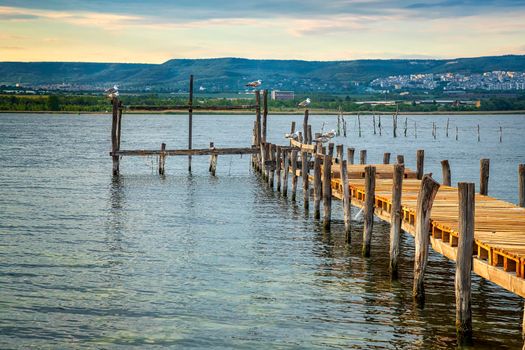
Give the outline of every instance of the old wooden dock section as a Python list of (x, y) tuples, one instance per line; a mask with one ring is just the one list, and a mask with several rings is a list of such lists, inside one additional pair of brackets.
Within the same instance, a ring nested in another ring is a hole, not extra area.
[[(366, 150), (359, 151), (359, 162), (355, 161), (356, 150), (331, 143), (324, 145), (325, 140), (318, 133), (313, 138), (311, 127), (308, 123), (309, 111), (305, 111), (302, 131), (296, 132), (294, 121), (291, 126), (289, 139), (285, 145), (275, 145), (267, 142), (268, 115), (267, 92), (254, 91), (255, 105), (219, 107), (223, 110), (250, 110), (256, 112), (251, 146), (234, 148), (216, 148), (212, 142), (208, 149), (192, 149), (193, 75), (190, 79), (189, 101), (187, 106), (166, 106), (165, 109), (188, 108), (189, 149), (166, 149), (165, 142), (156, 150), (121, 150), (120, 145), (123, 104), (117, 99), (113, 99), (112, 148), (110, 154), (113, 160), (113, 175), (119, 176), (119, 159), (125, 156), (159, 156), (159, 173), (164, 175), (165, 159), (169, 156), (188, 156), (191, 172), (191, 156), (210, 155), (210, 171), (214, 177), (218, 155), (251, 154), (251, 165), (268, 186), (296, 202), (298, 186), (302, 188), (303, 204), (307, 211), (313, 205), (313, 217), (322, 221), (324, 229), (329, 231), (332, 218), (332, 199), (342, 200), (346, 242), (351, 245), (351, 205), (364, 211), (363, 258), (375, 254), (370, 248), (374, 216), (391, 224), (390, 237), (390, 267), (392, 278), (396, 278), (399, 255), (399, 236), (402, 230), (414, 236), (415, 252), (413, 294), (418, 306), (424, 302), (424, 277), (430, 248), (456, 263), (455, 285), (456, 291), (456, 324), (458, 343), (468, 344), (472, 341), (471, 290), (471, 271), (513, 293), (525, 298), (525, 165), (519, 165), (519, 206), (488, 196), (490, 160), (480, 159), (480, 193), (475, 193), (473, 183), (459, 183), (457, 188), (451, 186), (451, 170), (448, 160), (442, 160), (443, 184), (437, 183), (430, 174), (424, 174), (424, 150), (418, 150), (416, 154), (416, 170), (404, 167), (404, 155), (397, 155), (397, 163), (390, 164), (391, 153), (385, 152), (382, 164), (366, 164)], [(158, 110), (162, 107), (133, 106), (133, 109)], [(525, 322), (523, 322), (523, 332), (525, 340)], [(297, 185), (302, 177), (302, 186)], [(288, 185), (291, 181), (291, 195)], [(395, 115), (394, 126), (398, 122)]]

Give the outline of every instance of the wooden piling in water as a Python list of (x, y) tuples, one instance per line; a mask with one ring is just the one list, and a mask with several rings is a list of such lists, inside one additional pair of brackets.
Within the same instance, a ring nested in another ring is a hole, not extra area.
[(308, 144), (312, 144), (313, 143), (312, 132), (312, 127), (309, 123), (308, 128), (308, 135), (307, 133), (308, 137)]
[(358, 132), (360, 138), (361, 136), (361, 125), (360, 116), (358, 113), (357, 117), (358, 121)]
[(397, 164), (404, 164), (404, 155), (397, 155)]
[(360, 164), (363, 165), (367, 163), (367, 150), (361, 150), (360, 153)]
[(390, 164), (390, 161), (391, 153), (387, 152), (385, 152), (383, 158), (383, 164)]
[(302, 164), (301, 169), (301, 174), (303, 185), (303, 202), (305, 210), (309, 210), (309, 161), (308, 156), (309, 156), (308, 152), (302, 150), (301, 155), (301, 160)]
[(446, 136), (448, 139), (449, 135), (449, 124), (450, 118), (447, 118), (446, 129)]
[(165, 154), (164, 152), (166, 148), (166, 144), (162, 142), (161, 147), (161, 151), (159, 155), (158, 168), (159, 175), (164, 175), (165, 173)]
[(292, 198), (291, 196), (292, 201), (296, 201), (297, 181), (297, 157), (298, 151), (296, 150), (292, 150), (291, 155), (292, 178)]
[(404, 137), (407, 137), (408, 121), (408, 118), (406, 117), (405, 116), (404, 131)]
[(356, 149), (348, 147), (350, 148), (347, 148), (347, 159), (348, 163), (353, 165), (354, 163), (355, 150)]
[[(188, 149), (192, 150), (192, 141), (193, 109), (193, 96), (194, 76), (190, 75), (189, 91), (188, 108)], [(190, 154), (188, 157), (188, 171), (191, 172), (192, 168), (192, 158)]]
[(442, 184), (446, 186), (451, 186), (451, 172), (449, 162), (448, 160), (443, 160), (441, 161), (442, 169), (442, 174), (443, 182)]
[(382, 136), (382, 126), (381, 119), (381, 115), (379, 115), (378, 125), (379, 131), (379, 135)]
[(376, 125), (375, 114), (373, 114), (373, 134), (376, 135)]
[(322, 187), (323, 205), (324, 216), (323, 217), (323, 226), (326, 230), (330, 229), (331, 217), (331, 203), (332, 199), (331, 182), (331, 175), (332, 157), (329, 155), (325, 155), (323, 158)]
[(481, 159), (480, 162), (480, 191), (479, 193), (483, 195), (488, 195), (489, 176), (490, 168), (490, 160), (488, 159)]
[(298, 134), (298, 140), (301, 144), (302, 143), (304, 142), (303, 135), (301, 131), (299, 131)]
[(322, 187), (321, 170), (321, 166), (322, 160), (321, 155), (315, 155), (314, 162), (314, 185), (313, 183), (314, 189), (314, 218), (318, 221), (320, 218), (320, 206), (322, 195)]
[(275, 163), (276, 169), (277, 185), (276, 185), (278, 193), (279, 192), (281, 192), (281, 176), (282, 156), (282, 150), (281, 146), (277, 146), (276, 149)]
[(303, 143), (307, 144), (309, 143), (308, 136), (308, 123), (309, 113), (308, 109), (305, 109), (304, 113), (303, 124), (303, 133), (304, 141)]
[[(119, 150), (118, 132), (119, 126), (119, 98), (112, 98), (112, 129), (111, 133), (112, 149), (113, 154)], [(112, 171), (113, 175), (119, 175), (119, 156), (112, 155), (112, 159), (113, 167)]]
[(266, 89), (264, 90), (263, 91), (263, 104), (262, 125), (262, 133), (261, 138), (262, 136), (262, 142), (266, 142), (267, 140), (267, 127), (268, 107), (268, 90)]
[(283, 154), (283, 165), (284, 163), (283, 174), (282, 193), (284, 197), (287, 197), (288, 189), (288, 177), (290, 165), (290, 152), (288, 151), (284, 151)]
[(395, 115), (392, 116), (393, 124), (393, 137), (396, 138), (397, 136), (397, 116)]
[(336, 146), (336, 162), (340, 165), (343, 159), (343, 150), (344, 146), (341, 144)]
[(364, 170), (365, 170), (365, 199), (363, 215), (364, 219), (363, 238), (362, 255), (369, 258), (370, 254), (371, 240), (372, 236), (374, 217), (375, 187), (375, 182), (376, 168), (372, 166), (366, 166)]
[(458, 141), (458, 128), (456, 125), (455, 129), (456, 131), (455, 136), (455, 140)]
[(416, 207), (415, 240), (415, 257), (414, 266), (413, 297), (421, 306), (424, 302), (424, 275), (427, 264), (429, 251), (430, 233), (430, 219), (433, 202), (440, 185), (428, 175), (425, 175), (422, 180), (420, 189), (418, 195)]
[(416, 171), (417, 179), (422, 179), (424, 170), (424, 150), (417, 150), (416, 159)]
[(275, 179), (275, 161), (276, 145), (274, 144), (269, 144), (269, 159), (271, 163), (268, 168), (269, 176), (268, 183), (271, 189), (275, 188), (274, 187)]
[(518, 190), (519, 194), (518, 196), (519, 200), (518, 205), (523, 208), (525, 208), (525, 164), (520, 164), (518, 167)]
[(477, 128), (477, 141), (480, 142), (480, 127), (478, 123)]
[(329, 143), (328, 146), (328, 155), (331, 157), (333, 157), (334, 151), (334, 145), (335, 147), (334, 143)]
[[(211, 175), (214, 176), (216, 175), (216, 168), (218, 159), (218, 155), (216, 154), (212, 154), (210, 157), (209, 173), (210, 171), (211, 173)], [(211, 141), (209, 146), (210, 150), (211, 150), (215, 149), (213, 141), (212, 143)]]
[(390, 261), (389, 268), (392, 278), (398, 278), (398, 261), (400, 246), (401, 225), (402, 219), (401, 199), (402, 193), (402, 184), (404, 176), (404, 164), (395, 164), (393, 174), (392, 197), (392, 202), (390, 216), (391, 216), (390, 239)]
[(455, 284), (456, 306), (456, 331), (459, 345), (472, 345), (472, 323), (471, 300), (471, 276), (474, 239), (475, 196), (475, 190), (474, 183), (458, 183), (459, 207), (458, 227), (459, 232), (456, 265)]
[(499, 143), (502, 143), (502, 135), (503, 133), (501, 125), (499, 128)]
[(345, 236), (347, 244), (351, 244), (351, 198), (347, 172), (347, 161), (342, 159), (341, 166), (341, 178), (343, 189), (343, 214), (345, 230)]

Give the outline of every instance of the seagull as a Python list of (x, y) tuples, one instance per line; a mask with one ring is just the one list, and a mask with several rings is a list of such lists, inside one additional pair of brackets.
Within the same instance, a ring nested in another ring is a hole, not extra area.
[(303, 101), (298, 104), (299, 107), (305, 107), (309, 106), (311, 102), (310, 98), (305, 98), (307, 99)]
[(315, 139), (316, 142), (325, 143), (329, 141), (330, 139), (326, 137), (321, 136)]
[(112, 86), (114, 87), (105, 90), (105, 92), (109, 98), (113, 98), (112, 99), (119, 96), (118, 87), (117, 85)]
[(321, 137), (327, 138), (330, 139), (335, 137), (336, 135), (336, 131), (333, 129), (330, 131), (322, 134)]
[(299, 132), (297, 131), (293, 133), (287, 133), (285, 134), (285, 138), (290, 139), (296, 139), (298, 138), (298, 134)]
[(262, 83), (263, 82), (259, 79), (260, 80), (253, 81), (246, 84), (245, 86), (255, 88), (261, 85)]

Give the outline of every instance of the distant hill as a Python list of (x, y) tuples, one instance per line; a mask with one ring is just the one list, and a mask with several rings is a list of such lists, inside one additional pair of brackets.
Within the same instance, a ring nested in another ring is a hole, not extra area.
[(525, 71), (525, 55), (508, 55), (491, 57), (463, 58), (444, 60), (381, 60), (325, 61), (275, 60), (257, 60), (237, 58), (199, 59), (174, 59), (161, 64), (84, 63), (48, 62), (22, 63), (18, 62), (0, 62), (0, 84), (14, 84), (20, 82), (25, 85), (70, 84), (77, 86), (101, 87), (119, 83), (121, 89), (163, 91), (187, 90), (189, 74), (195, 74), (195, 85), (197, 89), (201, 86), (210, 92), (229, 91), (237, 91), (243, 89), (246, 82), (258, 79), (263, 79), (263, 88), (302, 91), (348, 91), (354, 89), (357, 84), (367, 83), (376, 78), (397, 75), (424, 73), (479, 73), (496, 70)]

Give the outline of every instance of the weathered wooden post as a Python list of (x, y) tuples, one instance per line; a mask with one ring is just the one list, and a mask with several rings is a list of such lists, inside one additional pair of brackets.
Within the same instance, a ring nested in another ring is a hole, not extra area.
[(301, 174), (303, 182), (303, 202), (305, 210), (309, 210), (309, 167), (308, 154), (306, 151), (302, 151), (301, 154)]
[(475, 200), (475, 188), (474, 183), (458, 183), (459, 207), (459, 220), (458, 224), (459, 232), (456, 264), (455, 283), (456, 307), (456, 331), (459, 345), (472, 345), (472, 323), (471, 300), (471, 275), (473, 254), (474, 234)]
[(320, 218), (320, 206), (322, 194), (321, 166), (322, 160), (320, 155), (315, 155), (314, 158), (314, 185), (313, 183), (314, 189), (314, 218), (319, 221)]
[(397, 155), (397, 164), (404, 164), (404, 156), (402, 155)]
[(273, 191), (275, 180), (275, 161), (276, 145), (274, 144), (270, 144), (269, 146), (269, 150), (270, 158), (269, 156), (270, 163), (268, 167), (269, 175), (269, 179), (268, 183), (270, 187)]
[(480, 142), (480, 127), (478, 123), (477, 128), (477, 141)]
[(396, 138), (397, 136), (397, 116), (395, 115), (392, 116), (393, 124), (393, 137)]
[(119, 127), (119, 99), (115, 97), (112, 100), (112, 128), (111, 132), (112, 148), (112, 159), (113, 167), (112, 171), (113, 175), (119, 175), (119, 156), (115, 153), (119, 151), (118, 131)]
[[(192, 130), (193, 108), (193, 94), (194, 76), (190, 75), (189, 91), (188, 108), (188, 149), (192, 150)], [(192, 157), (190, 154), (188, 157), (188, 171), (191, 172), (192, 166)]]
[(499, 128), (499, 143), (502, 143), (502, 135), (503, 133), (501, 125)]
[(343, 159), (343, 147), (345, 147), (341, 144), (336, 146), (336, 162), (340, 165)]
[(294, 149), (291, 154), (292, 160), (291, 158), (292, 170), (292, 201), (296, 201), (297, 181), (297, 157), (298, 151)]
[(312, 144), (313, 142), (312, 132), (312, 128), (310, 124), (308, 126), (308, 144)]
[(458, 141), (458, 128), (456, 125), (455, 129), (456, 131), (455, 136), (455, 140)]
[(518, 205), (523, 208), (525, 208), (525, 164), (520, 164), (518, 167), (518, 186), (519, 196), (518, 194), (519, 200)]
[(416, 166), (417, 172), (416, 170), (417, 178), (417, 179), (421, 180), (423, 176), (424, 168), (424, 150), (417, 150), (416, 159)]
[(299, 131), (298, 134), (298, 142), (303, 143), (304, 143), (303, 135), (301, 131)]
[(480, 194), (484, 195), (488, 195), (489, 176), (490, 166), (490, 160), (488, 159), (481, 159), (480, 162)]
[(383, 160), (383, 164), (389, 164), (390, 162), (391, 153), (387, 152), (385, 154), (384, 152)]
[(287, 197), (288, 187), (288, 176), (290, 169), (290, 152), (288, 151), (284, 151), (283, 154), (283, 161), (284, 165), (283, 174), (283, 190), (282, 192), (284, 197)]
[(451, 186), (451, 172), (449, 162), (448, 160), (443, 160), (441, 161), (442, 169), (443, 185), (447, 186)]
[(324, 215), (323, 220), (323, 226), (326, 230), (330, 229), (331, 217), (331, 203), (332, 199), (331, 182), (331, 175), (332, 157), (329, 155), (325, 155), (323, 158), (322, 188), (323, 204)]
[(348, 181), (347, 168), (347, 161), (342, 159), (341, 166), (341, 180), (343, 188), (343, 212), (345, 231), (346, 241), (349, 245), (351, 242), (351, 201), (350, 190)]
[(424, 303), (424, 275), (427, 264), (429, 251), (430, 233), (431, 226), (430, 223), (430, 218), (433, 202), (440, 185), (427, 174), (422, 179), (417, 201), (416, 210), (415, 254), (414, 269), (413, 294), (414, 299), (421, 305)]
[(361, 150), (360, 153), (360, 164), (363, 165), (367, 163), (367, 150)]
[(165, 154), (166, 144), (164, 143), (161, 144), (161, 149), (159, 154), (158, 169), (159, 175), (164, 175), (165, 173)]
[(353, 148), (347, 148), (347, 159), (349, 164), (354, 164), (355, 149)]
[(376, 125), (375, 114), (373, 114), (373, 134), (376, 135)]
[(264, 90), (263, 91), (263, 104), (262, 125), (262, 133), (261, 138), (262, 136), (262, 142), (266, 142), (267, 140), (267, 127), (268, 107), (268, 90), (266, 89)]
[(365, 166), (365, 198), (364, 209), (363, 214), (364, 218), (363, 241), (362, 254), (365, 258), (370, 256), (370, 249), (372, 236), (374, 217), (375, 191), (375, 182), (376, 168), (372, 166)]
[(378, 121), (379, 135), (382, 136), (382, 128), (381, 119), (381, 115), (378, 116), (379, 120)]
[(304, 141), (303, 143), (307, 144), (309, 143), (308, 136), (308, 123), (309, 113), (308, 109), (305, 109), (304, 113), (303, 124), (303, 133)]
[(390, 262), (389, 267), (392, 278), (398, 278), (398, 259), (400, 247), (400, 241), (402, 217), (401, 201), (402, 191), (402, 186), (404, 175), (404, 164), (395, 164), (393, 174), (392, 197), (392, 202), (390, 216), (391, 216), (390, 239)]
[(266, 168), (265, 164), (268, 156), (267, 152), (266, 143), (259, 143), (260, 149), (260, 164), (259, 166), (262, 178), (265, 180), (266, 178)]
[(275, 163), (276, 169), (277, 183), (276, 188), (277, 186), (277, 191), (281, 192), (281, 164), (282, 154), (282, 150), (281, 146), (277, 146), (276, 148), (276, 152)]
[(450, 118), (447, 118), (446, 129), (446, 136), (448, 139), (449, 135), (449, 124)]
[(331, 157), (333, 157), (334, 151), (334, 143), (329, 143), (328, 146), (328, 155)]
[(404, 131), (404, 137), (407, 137), (408, 121), (408, 118), (406, 117), (405, 116)]
[[(218, 155), (216, 154), (211, 154), (210, 157), (209, 172), (213, 173), (212, 174), (212, 176), (215, 176), (217, 161)], [(214, 144), (213, 142), (210, 142), (209, 147), (210, 150), (214, 150), (215, 149)]]
[[(293, 134), (295, 133), (295, 129), (296, 125), (295, 121), (292, 121), (291, 123), (290, 134), (294, 135)], [(291, 145), (291, 141), (290, 139), (290, 143)]]
[(123, 110), (122, 101), (119, 101), (118, 106), (118, 118), (117, 137), (117, 149), (120, 150), (121, 138), (122, 122), (122, 118)]
[(357, 117), (358, 121), (358, 129), (359, 137), (361, 137), (361, 125), (360, 116), (358, 113)]

